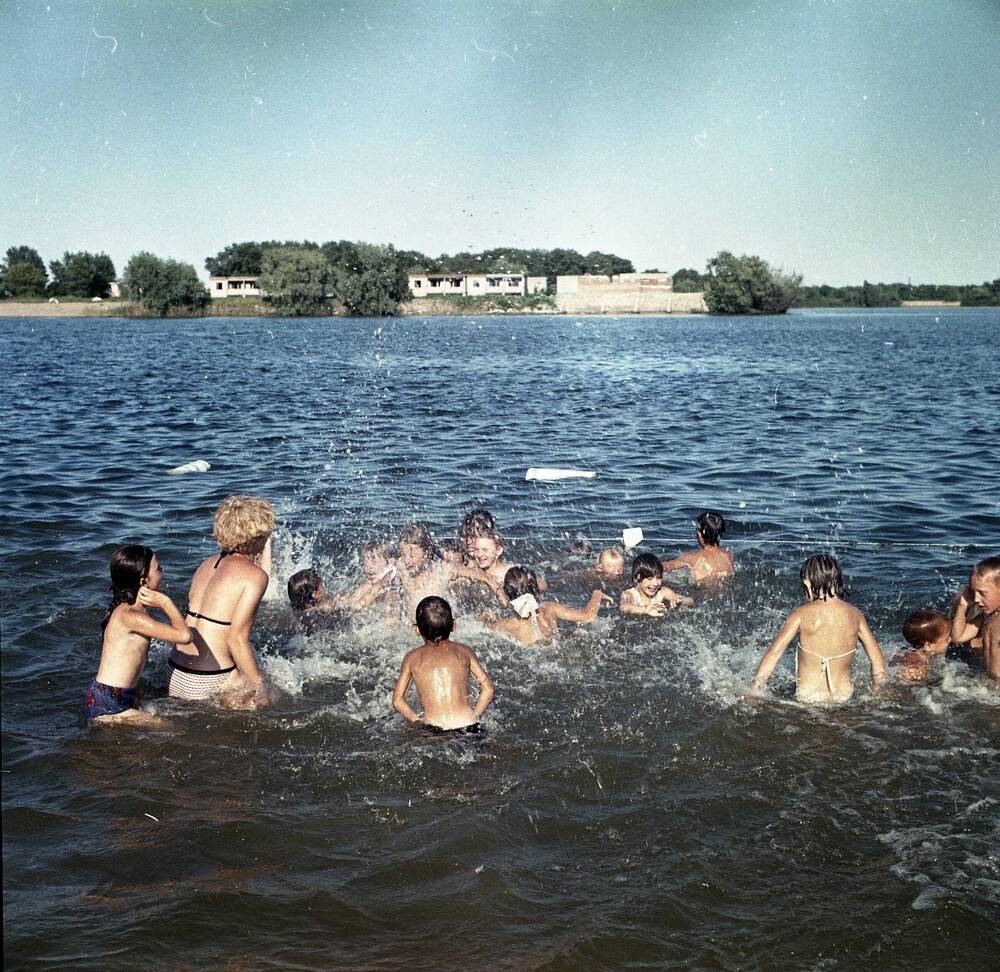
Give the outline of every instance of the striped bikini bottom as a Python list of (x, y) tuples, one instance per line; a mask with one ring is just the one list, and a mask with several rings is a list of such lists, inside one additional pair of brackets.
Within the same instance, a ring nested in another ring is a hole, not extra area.
[(211, 697), (221, 689), (235, 669), (235, 665), (219, 670), (206, 672), (192, 669), (178, 664), (171, 660), (167, 660), (171, 670), (168, 688), (168, 693), (170, 697), (188, 700), (203, 700)]

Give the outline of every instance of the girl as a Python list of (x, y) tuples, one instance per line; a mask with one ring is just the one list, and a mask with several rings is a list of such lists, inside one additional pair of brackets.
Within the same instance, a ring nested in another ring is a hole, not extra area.
[[(155, 554), (148, 546), (128, 545), (119, 548), (111, 557), (110, 566), (112, 597), (102, 624), (103, 642), (99, 669), (87, 692), (85, 716), (92, 723), (113, 723), (136, 720), (160, 725), (163, 721), (136, 708), (136, 689), (146, 662), (151, 638), (176, 644), (190, 644), (193, 635), (170, 598), (159, 591), (162, 572)], [(161, 609), (169, 619), (168, 625), (155, 620), (146, 612), (149, 607)]]
[(663, 563), (663, 571), (689, 569), (691, 582), (698, 583), (713, 579), (732, 576), (734, 572), (734, 558), (732, 552), (721, 547), (720, 542), (725, 532), (725, 520), (721, 514), (709, 510), (700, 514), (695, 521), (697, 541), (700, 549), (683, 553), (675, 559)]
[(690, 597), (679, 594), (662, 583), (663, 567), (658, 558), (649, 552), (637, 555), (632, 563), (631, 576), (632, 587), (622, 593), (620, 601), (620, 612), (624, 615), (644, 615), (654, 617), (663, 617), (668, 609), (682, 605), (693, 606), (694, 602)]
[(806, 560), (800, 571), (800, 578), (807, 601), (791, 613), (778, 635), (763, 655), (753, 682), (754, 690), (762, 690), (780, 659), (795, 637), (800, 638), (796, 659), (796, 696), (799, 701), (809, 703), (845, 703), (853, 693), (851, 666), (859, 639), (868, 657), (876, 689), (885, 681), (886, 667), (882, 652), (862, 613), (843, 600), (844, 582), (839, 562), (833, 556), (817, 555)]
[(537, 577), (531, 568), (516, 566), (508, 570), (504, 579), (504, 594), (519, 617), (502, 619), (486, 624), (489, 629), (502, 632), (525, 644), (536, 644), (557, 634), (559, 620), (588, 624), (593, 623), (598, 616), (599, 610), (604, 603), (613, 604), (613, 599), (599, 590), (594, 590), (588, 603), (583, 609), (573, 609), (555, 601), (544, 601), (539, 604), (540, 592)]

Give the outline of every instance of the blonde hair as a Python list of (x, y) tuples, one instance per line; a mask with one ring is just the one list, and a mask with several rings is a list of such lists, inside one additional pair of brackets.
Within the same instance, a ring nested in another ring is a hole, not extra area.
[(971, 573), (973, 577), (976, 576), (990, 582), (1000, 584), (1000, 556), (994, 556), (985, 559), (976, 564)]
[(275, 517), (271, 505), (263, 499), (243, 494), (228, 496), (217, 509), (213, 522), (213, 533), (222, 548), (252, 556), (259, 554), (263, 549), (275, 526)]

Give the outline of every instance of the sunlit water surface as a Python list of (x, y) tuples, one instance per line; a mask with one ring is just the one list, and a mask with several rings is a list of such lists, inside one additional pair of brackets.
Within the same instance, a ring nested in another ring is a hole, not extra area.
[[(828, 712), (795, 705), (790, 657), (772, 680), (776, 702), (754, 707), (741, 699), (761, 651), (798, 599), (797, 567), (809, 552), (833, 550), (888, 656), (901, 648), (900, 621), (917, 606), (944, 609), (974, 562), (1000, 548), (1000, 316), (996, 311), (803, 312), (777, 319), (509, 318), (366, 320), (2, 320), (3, 809), (5, 967), (64, 968), (620, 968), (995, 968), (1000, 898), (1000, 699), (996, 688), (958, 662), (939, 667), (926, 687), (895, 686), (876, 699), (859, 658), (853, 703)], [(538, 565), (563, 600), (582, 604), (590, 588), (560, 574), (588, 566), (568, 548), (580, 536), (598, 548), (635, 525), (664, 557), (692, 545), (691, 518), (706, 506), (725, 511), (740, 572), (731, 586), (660, 622), (604, 617), (543, 649), (524, 648), (484, 631), (467, 605), (457, 635), (475, 647), (498, 687), (483, 745), (423, 739), (392, 713), (389, 698), (402, 654), (417, 643), (410, 629), (370, 616), (306, 635), (296, 628), (283, 592), (292, 571), (316, 564), (334, 589), (357, 583), (359, 544), (418, 518), (447, 538), (464, 512), (482, 504), (493, 510), (517, 560)], [(167, 591), (182, 605), (190, 572), (212, 549), (211, 512), (233, 491), (261, 493), (276, 505), (275, 574), (254, 634), (265, 669), (286, 696), (266, 712), (236, 713), (166, 701), (166, 647), (154, 644), (146, 677), (153, 708), (172, 719), (170, 731), (87, 730), (80, 719), (83, 693), (96, 668), (109, 555), (120, 542), (145, 541), (160, 553)], [(531, 464), (595, 469), (595, 480), (524, 482)], [(199, 457), (212, 462), (210, 473), (167, 478), (165, 469)]]

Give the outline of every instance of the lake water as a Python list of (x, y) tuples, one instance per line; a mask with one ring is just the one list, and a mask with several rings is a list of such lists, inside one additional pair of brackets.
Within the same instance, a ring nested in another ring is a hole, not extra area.
[[(2, 320), (2, 525), (4, 967), (11, 968), (577, 969), (690, 967), (712, 969), (997, 968), (1000, 898), (1000, 693), (960, 662), (940, 666), (927, 686), (895, 686), (874, 699), (862, 655), (852, 703), (826, 712), (794, 704), (791, 654), (773, 678), (774, 703), (751, 707), (741, 698), (762, 651), (799, 598), (798, 566), (810, 552), (833, 551), (888, 657), (901, 648), (900, 621), (916, 607), (945, 608), (977, 559), (1000, 552), (1000, 314), (997, 310), (811, 311), (765, 319), (508, 317), (377, 320)], [(447, 538), (465, 511), (483, 504), (493, 511), (516, 560), (540, 566), (561, 598), (582, 604), (588, 591), (561, 574), (587, 565), (567, 549), (580, 536), (598, 548), (637, 525), (662, 556), (693, 546), (692, 517), (706, 507), (725, 512), (739, 573), (730, 587), (660, 621), (603, 617), (545, 649), (528, 649), (485, 632), (466, 610), (457, 636), (475, 647), (498, 688), (481, 746), (423, 739), (392, 713), (389, 699), (402, 654), (417, 643), (409, 629), (369, 617), (304, 636), (288, 611), (283, 587), (293, 570), (315, 563), (333, 587), (356, 583), (360, 543), (419, 519)], [(274, 575), (254, 635), (266, 673), (287, 694), (273, 709), (244, 714), (166, 701), (166, 647), (154, 644), (146, 677), (152, 703), (174, 726), (167, 731), (87, 730), (80, 719), (85, 687), (96, 670), (110, 552), (138, 540), (159, 551), (167, 592), (183, 606), (191, 570), (212, 550), (211, 513), (236, 490), (267, 496), (278, 511)], [(595, 480), (524, 482), (532, 464), (595, 469)], [(207, 474), (168, 478), (165, 469), (199, 457), (213, 464)]]

